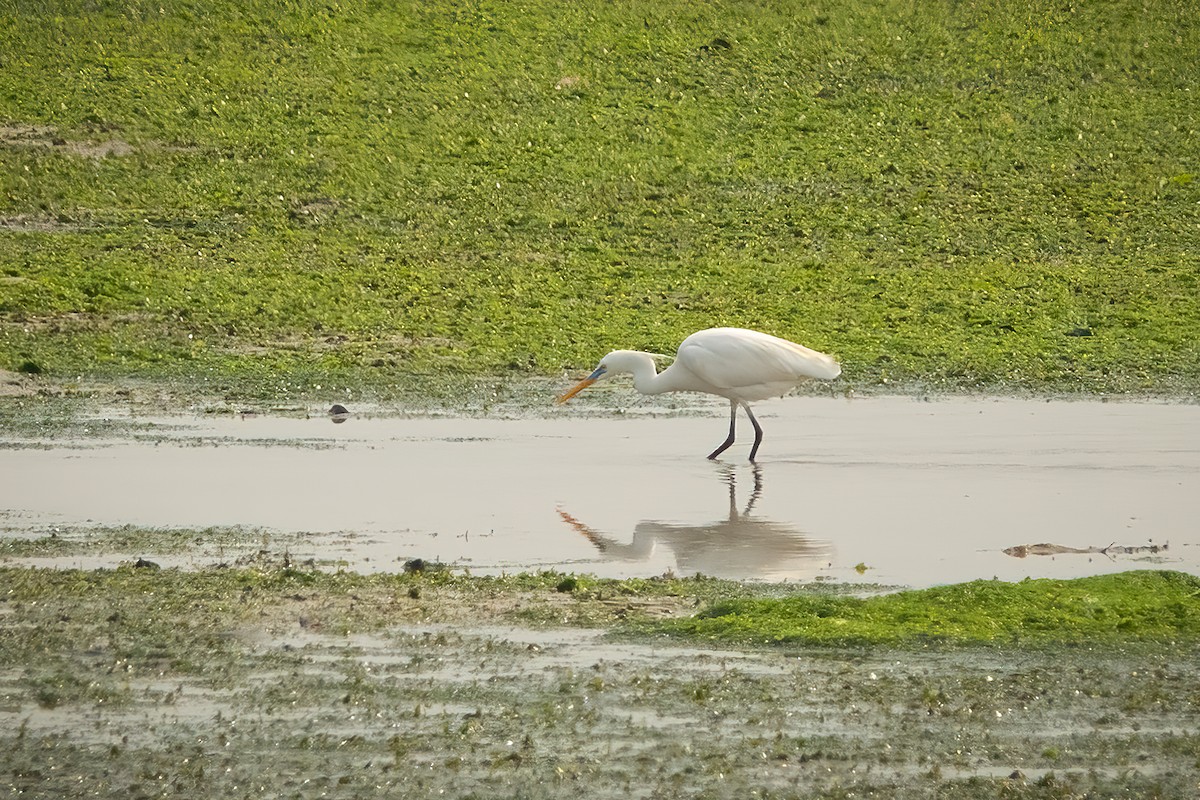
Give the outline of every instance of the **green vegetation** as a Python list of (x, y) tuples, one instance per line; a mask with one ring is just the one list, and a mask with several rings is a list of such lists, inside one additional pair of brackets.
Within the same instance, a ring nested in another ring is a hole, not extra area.
[(866, 598), (796, 596), (783, 599), (741, 599), (722, 602), (692, 618), (663, 622), (666, 631), (735, 642), (774, 642), (908, 644), (932, 641), (955, 643), (1057, 643), (1099, 644), (1134, 641), (1197, 641), (1200, 637), (1200, 578), (1178, 572), (1136, 571), (1070, 580), (1028, 579), (1019, 583), (980, 581)]
[[(212, 635), (252, 619), (272, 617), (282, 608), (304, 597), (322, 605), (326, 629), (346, 633), (379, 630), (406, 621), (465, 622), (486, 617), (524, 624), (618, 625), (629, 634), (670, 634), (736, 643), (875, 644), (908, 646), (931, 643), (1028, 645), (1166, 643), (1181, 645), (1200, 643), (1200, 578), (1170, 571), (1137, 571), (1071, 580), (982, 581), (865, 597), (849, 596), (862, 587), (815, 585), (803, 588), (699, 578), (611, 580), (552, 572), (491, 577), (463, 575), (429, 567), (390, 574), (331, 572), (260, 554), (237, 568), (155, 569), (124, 565), (116, 569), (85, 570), (0, 567), (8, 607), (42, 615), (63, 614), (56, 629), (74, 640), (86, 640), (124, 616), (138, 621), (137, 638), (158, 639), (160, 655), (190, 652), (199, 629)], [(17, 663), (32, 653), (19, 643), (57, 634), (32, 625), (21, 636), (9, 639), (0, 662)], [(70, 611), (93, 606), (106, 612), (95, 619)], [(144, 615), (147, 602), (156, 605), (151, 620)], [(707, 608), (693, 617), (697, 604)]]
[[(206, 617), (219, 618), (215, 630), (264, 613), (263, 607), (293, 600), (296, 592), (335, 599), (355, 612), (338, 621), (336, 627), (359, 631), (380, 629), (412, 616), (413, 609), (399, 613), (395, 604), (420, 599), (418, 618), (458, 622), (465, 606), (484, 606), (499, 597), (520, 596), (524, 602), (497, 615), (524, 622), (593, 625), (629, 618), (641, 603), (666, 604), (682, 608), (734, 597), (776, 596), (795, 589), (781, 585), (751, 584), (708, 578), (601, 579), (590, 576), (548, 572), (495, 576), (474, 576), (453, 572), (435, 563), (394, 573), (363, 574), (294, 564), (286, 555), (263, 553), (234, 567), (209, 567), (192, 569), (140, 568), (129, 562), (112, 569), (82, 570), (0, 566), (0, 582), (7, 588), (3, 600), (42, 614), (68, 611), (71, 606), (82, 603), (136, 616), (151, 596), (163, 604), (157, 612), (169, 629), (175, 613), (188, 616), (197, 624)], [(851, 585), (816, 584), (808, 590), (815, 595), (836, 595), (865, 589)], [(136, 540), (137, 529), (118, 529), (107, 540), (111, 549)], [(182, 531), (177, 556), (201, 545)], [(49, 555), (68, 555), (77, 551), (61, 550)], [(229, 531), (224, 538), (235, 539), (238, 531)]]
[[(205, 671), (218, 656), (234, 659), (220, 667), (223, 674), (238, 670), (228, 630), (299, 614), (320, 615), (322, 630), (332, 634), (375, 632), (406, 622), (476, 624), (487, 618), (496, 623), (602, 625), (621, 619), (647, 620), (641, 609), (675, 608), (757, 593), (753, 588), (728, 581), (671, 579), (612, 581), (580, 576), (572, 592), (559, 591), (564, 574), (548, 573), (493, 577), (470, 577), (436, 569), (370, 575), (293, 565), (288, 558), (263, 556), (250, 562), (252, 566), (173, 569), (134, 566), (132, 560), (114, 569), (82, 570), (0, 566), (1, 605), (10, 613), (1, 624), (0, 669), (29, 665), (30, 674), (64, 675), (79, 672), (81, 655), (71, 643), (107, 640), (111, 657), (135, 667), (191, 674)], [(87, 690), (87, 681), (70, 684)]]
[(97, 559), (115, 556), (132, 560), (166, 558), (178, 563), (218, 562), (251, 565), (264, 558), (274, 559), (270, 554), (295, 545), (297, 535), (246, 528), (146, 528), (130, 525), (110, 527), (87, 527), (57, 526), (43, 535), (0, 535), (0, 558), (25, 560), (33, 558), (56, 559), (64, 565), (82, 556), (89, 556)]
[(960, 389), (1192, 393), (1200, 386), (1200, 193), (1195, 86), (1200, 85), (1200, 29), (1191, 1), (1056, 3), (853, 1), (821, 5), (669, 2), (347, 2), (2, 0), (0, 33), (0, 368), (51, 379), (150, 380), (235, 396), (292, 397), (335, 386), (383, 397), (457, 376), (552, 375), (591, 364), (614, 345), (669, 352), (688, 331), (720, 323), (762, 328), (838, 355), (848, 384)]

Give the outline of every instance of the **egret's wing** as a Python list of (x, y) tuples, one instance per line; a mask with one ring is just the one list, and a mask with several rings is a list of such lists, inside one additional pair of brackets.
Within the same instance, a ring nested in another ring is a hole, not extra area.
[(729, 328), (720, 328), (702, 331), (687, 338), (680, 347), (677, 362), (682, 364), (698, 379), (716, 389), (729, 390), (761, 387), (764, 391), (781, 385), (790, 386), (807, 378), (833, 379), (840, 374), (840, 367), (831, 357), (789, 341), (755, 331)]

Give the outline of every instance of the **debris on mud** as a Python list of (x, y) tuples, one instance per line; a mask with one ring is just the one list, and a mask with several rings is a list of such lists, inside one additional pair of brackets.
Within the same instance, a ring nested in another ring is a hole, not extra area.
[(1115, 542), (1103, 547), (1091, 547), (1079, 548), (1047, 543), (1042, 543), (1012, 546), (1003, 550), (1005, 554), (1018, 558), (1024, 558), (1028, 556), (1051, 556), (1067, 554), (1101, 554), (1105, 556), (1166, 553), (1169, 549), (1169, 542), (1160, 545), (1151, 543), (1146, 545), (1136, 546), (1117, 546)]

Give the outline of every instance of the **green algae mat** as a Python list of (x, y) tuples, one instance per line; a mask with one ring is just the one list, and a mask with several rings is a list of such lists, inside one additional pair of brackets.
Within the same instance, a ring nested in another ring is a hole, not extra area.
[(232, 395), (286, 399), (337, 389), (385, 398), (418, 386), (432, 392), (454, 376), (560, 376), (619, 346), (668, 353), (692, 330), (723, 324), (760, 328), (838, 356), (848, 387), (1193, 394), (1200, 385), (1200, 145), (1194, 87), (1200, 84), (1200, 25), (1189, 1), (1050, 3), (846, 0), (832, 5), (680, 2), (458, 3), (91, 2), (7, 0), (0, 16), (0, 369), (54, 381), (142, 379)]
[(785, 599), (741, 599), (721, 602), (695, 616), (664, 624), (668, 631), (732, 642), (907, 644), (926, 642), (965, 643), (1065, 643), (1094, 645), (1139, 641), (1195, 641), (1200, 635), (1200, 578), (1179, 572), (1135, 571), (1069, 580), (1030, 579), (1017, 583), (979, 581), (865, 598), (797, 596)]

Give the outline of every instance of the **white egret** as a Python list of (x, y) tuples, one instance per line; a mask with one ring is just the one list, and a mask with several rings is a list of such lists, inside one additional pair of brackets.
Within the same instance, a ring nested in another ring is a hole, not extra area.
[(750, 453), (750, 462), (754, 461), (764, 434), (750, 407), (749, 402), (782, 396), (791, 389), (809, 379), (835, 379), (842, 369), (832, 357), (787, 340), (756, 331), (737, 328), (711, 328), (689, 335), (680, 345), (674, 363), (658, 374), (651, 354), (637, 351), (619, 350), (609, 353), (589, 376), (558, 397), (557, 403), (565, 403), (585, 388), (605, 376), (618, 373), (632, 373), (635, 390), (650, 395), (679, 391), (706, 393), (728, 398), (731, 409), (728, 438), (707, 457), (713, 460), (734, 443), (738, 405), (744, 409), (755, 431), (755, 441)]

